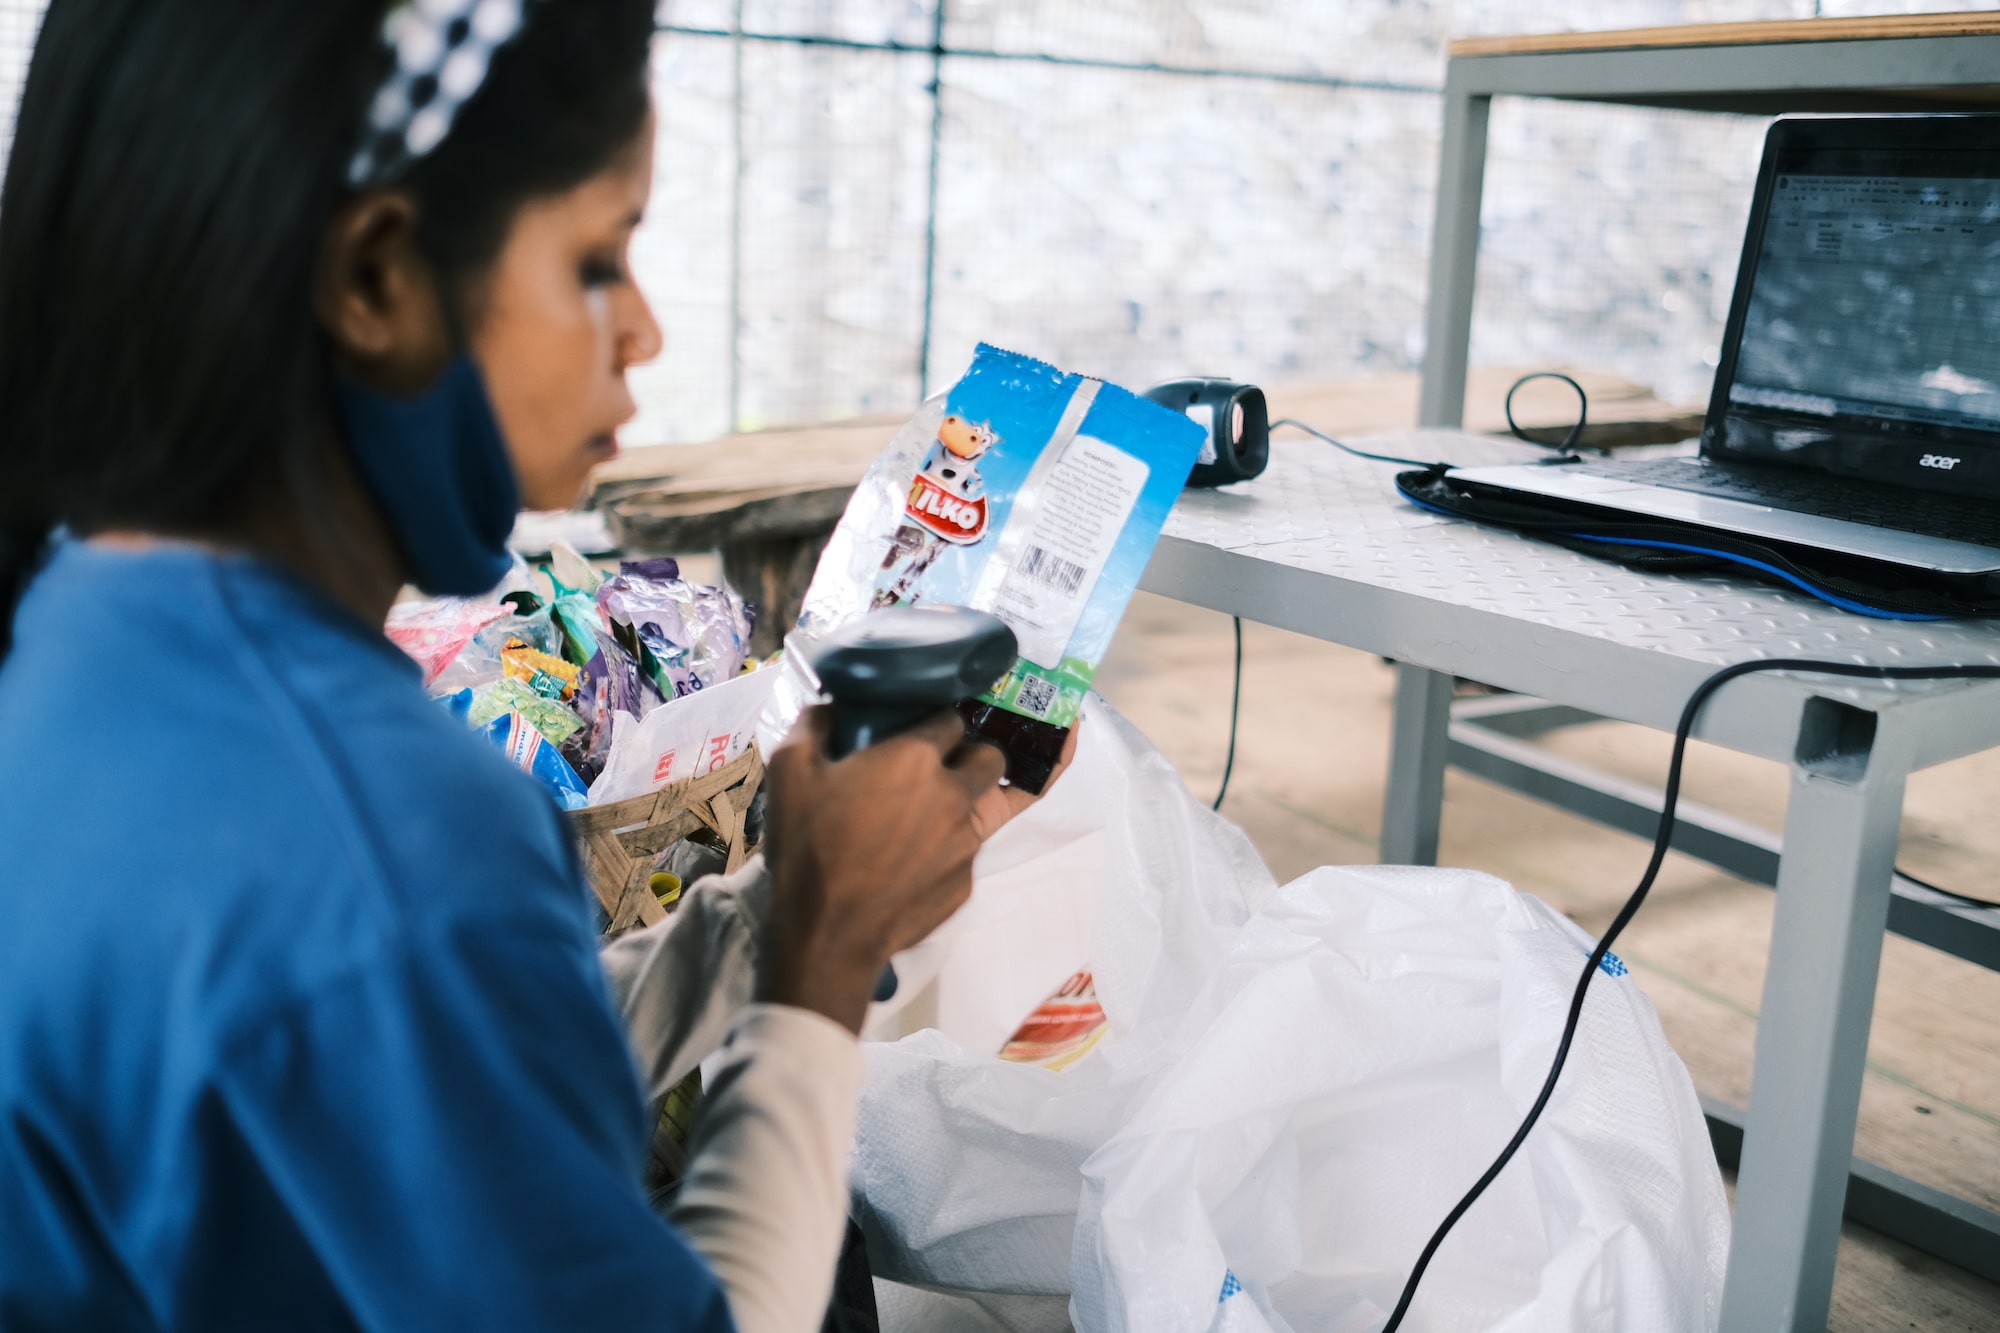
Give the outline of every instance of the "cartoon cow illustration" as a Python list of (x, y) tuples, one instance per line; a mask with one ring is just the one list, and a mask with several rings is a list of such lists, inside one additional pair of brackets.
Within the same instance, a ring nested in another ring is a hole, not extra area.
[(885, 574), (894, 573), (881, 582), (872, 603), (877, 607), (913, 602), (916, 586), (946, 546), (973, 544), (986, 534), (988, 515), (984, 482), (977, 463), (1000, 439), (990, 426), (953, 413), (945, 417), (917, 475), (913, 478), (902, 524), (882, 565)]
[(985, 487), (976, 462), (997, 442), (998, 436), (988, 424), (971, 422), (955, 414), (943, 418), (937, 437), (925, 458), (922, 474), (961, 500), (972, 501), (983, 497)]

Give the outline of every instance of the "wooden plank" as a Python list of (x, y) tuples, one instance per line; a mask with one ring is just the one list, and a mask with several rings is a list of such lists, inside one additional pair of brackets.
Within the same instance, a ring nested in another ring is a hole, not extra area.
[(592, 472), (586, 505), (591, 508), (639, 491), (658, 492), (661, 483), (671, 481), (676, 491), (691, 494), (702, 491), (739, 493), (793, 491), (834, 484), (852, 485), (908, 418), (900, 415), (870, 417), (836, 424), (738, 434), (699, 444), (660, 445), (632, 448)]
[[(881, 417), (839, 425), (729, 436), (709, 443), (635, 449), (592, 474), (590, 504), (605, 509), (615, 534), (632, 550), (684, 552), (715, 548), (732, 542), (774, 540), (820, 530), (836, 520), (848, 493), (903, 423), (897, 418)], [(1419, 379), (1413, 371), (1348, 379), (1266, 385), (1272, 417), (1295, 416), (1331, 433), (1355, 433), (1408, 428), (1415, 420)], [(1690, 437), (1701, 429), (1702, 405), (1665, 403), (1646, 387), (1613, 375), (1567, 368), (1589, 393), (1591, 428), (1585, 442), (1608, 445), (1664, 442)], [(1525, 370), (1501, 367), (1475, 369), (1468, 378), (1466, 428), (1503, 434), (1505, 391)], [(1574, 392), (1551, 380), (1524, 387), (1517, 401), (1517, 417), (1526, 428), (1547, 430), (1568, 425), (1575, 413)]]
[[(837, 521), (830, 519), (821, 529), (789, 537), (739, 539), (720, 544), (724, 581), (757, 608), (750, 647), (753, 656), (766, 657), (781, 646), (784, 635), (795, 625), (819, 561)], [(842, 493), (842, 502), (851, 491)]]
[[(1342, 381), (1270, 385), (1266, 388), (1272, 420), (1291, 416), (1332, 434), (1357, 434), (1410, 428), (1416, 421), (1419, 378), (1412, 372)], [(1589, 424), (1582, 442), (1606, 447), (1673, 442), (1699, 434), (1705, 405), (1665, 402), (1644, 386), (1613, 375), (1574, 368), (1555, 367), (1577, 379), (1589, 397)], [(1557, 439), (1575, 417), (1577, 402), (1574, 391), (1555, 380), (1539, 380), (1522, 387), (1515, 400), (1516, 419), (1539, 438)], [(1476, 367), (1468, 376), (1464, 418), (1467, 431), (1506, 434), (1504, 406), (1507, 389), (1527, 371), (1516, 367)]]
[(2000, 35), (2000, 12), (1896, 15), (1681, 25), (1604, 31), (1464, 38), (1451, 42), (1447, 51), (1452, 59), (1494, 56), (1642, 49), (1660, 49), (1987, 35)]
[(776, 491), (763, 487), (734, 493), (704, 489), (691, 496), (673, 493), (668, 482), (657, 492), (632, 494), (604, 506), (610, 528), (621, 549), (631, 552), (689, 552), (707, 550), (746, 540), (773, 541), (832, 531), (866, 465), (864, 460), (852, 468), (851, 474), (829, 485), (813, 484), (811, 489)]
[[(680, 554), (719, 549), (727, 583), (758, 609), (751, 649), (758, 657), (776, 651), (797, 617), (820, 554), (858, 481), (902, 423), (877, 418), (865, 423), (729, 437), (707, 445), (662, 447), (617, 460), (598, 476), (594, 492), (621, 549), (630, 554)], [(1293, 416), (1335, 436), (1405, 428), (1415, 422), (1419, 380), (1413, 372), (1349, 380), (1265, 386), (1273, 420)], [(1582, 443), (1605, 446), (1675, 441), (1700, 432), (1701, 408), (1663, 403), (1651, 390), (1615, 376), (1572, 369), (1590, 397), (1590, 422)], [(1525, 385), (1517, 400), (1517, 419), (1540, 439), (1559, 443), (1576, 414), (1575, 392), (1555, 380)], [(1469, 429), (1505, 432), (1504, 398), (1520, 370), (1482, 367), (1468, 377), (1466, 420)]]
[[(751, 650), (760, 657), (775, 651), (795, 621), (818, 559), (856, 484), (902, 422), (878, 418), (835, 426), (734, 436), (703, 445), (636, 450), (597, 473), (591, 491), (621, 549), (632, 554), (677, 554), (719, 549), (727, 582), (758, 609)], [(1341, 381), (1266, 385), (1273, 420), (1289, 415), (1335, 435), (1406, 428), (1415, 421), (1419, 378), (1412, 372)], [(1570, 369), (1589, 395), (1590, 421), (1581, 443), (1606, 447), (1680, 440), (1700, 432), (1702, 409), (1665, 403), (1645, 387), (1612, 375)], [(1576, 414), (1575, 392), (1556, 380), (1525, 385), (1517, 399), (1517, 419), (1540, 439), (1560, 443)], [(1467, 379), (1467, 428), (1503, 434), (1505, 393), (1523, 371), (1481, 367)]]

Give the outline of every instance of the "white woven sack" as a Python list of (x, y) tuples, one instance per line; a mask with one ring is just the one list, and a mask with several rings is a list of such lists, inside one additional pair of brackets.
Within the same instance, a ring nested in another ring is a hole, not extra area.
[[(870, 1049), (855, 1174), (872, 1260), (882, 1277), (946, 1289), (1070, 1295), (1070, 1317), (1083, 1333), (1246, 1333), (1378, 1329), (1428, 1232), (1506, 1140), (1538, 1089), (1589, 941), (1560, 915), (1488, 875), (1423, 868), (1327, 868), (1275, 890), (1244, 837), (1188, 794), (1162, 755), (1096, 700), (1077, 767), (1104, 841), (1089, 843), (1098, 904), (1091, 954), (1114, 1036), (1064, 1073), (1008, 1064), (932, 1030)], [(1727, 1206), (1693, 1088), (1644, 997), (1618, 964), (1597, 978), (1561, 1087), (1526, 1146), (1435, 1257), (1406, 1330), (1709, 1330), (1716, 1322), (1728, 1236)], [(1034, 858), (1035, 812), (1012, 828), (1017, 857)], [(1074, 838), (1075, 808), (1045, 830), (1053, 849)]]

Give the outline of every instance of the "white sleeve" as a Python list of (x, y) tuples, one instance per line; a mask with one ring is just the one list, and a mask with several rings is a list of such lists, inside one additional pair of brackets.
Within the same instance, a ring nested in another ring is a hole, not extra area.
[(761, 855), (729, 877), (711, 876), (698, 881), (670, 916), (652, 927), (629, 932), (600, 950), (601, 964), (649, 1099), (662, 1097), (722, 1044), (733, 1022), (751, 1001), (768, 918), (769, 878)]
[(825, 1016), (794, 1007), (756, 1003), (746, 1008), (731, 1030), (702, 1102), (692, 1137), (688, 1170), (669, 1217), (713, 1271), (727, 1294), (738, 1333), (818, 1333), (825, 1319), (849, 1210), (848, 1172), (864, 1065), (857, 1037)]

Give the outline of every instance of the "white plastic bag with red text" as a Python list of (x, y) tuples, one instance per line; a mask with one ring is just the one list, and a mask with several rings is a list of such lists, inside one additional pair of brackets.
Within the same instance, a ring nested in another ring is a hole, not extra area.
[(588, 804), (596, 807), (650, 792), (667, 783), (715, 771), (742, 753), (754, 740), (757, 719), (769, 701), (778, 673), (767, 667), (660, 704), (641, 720), (621, 711), (615, 715), (612, 742), (604, 770), (589, 789)]
[[(1512, 1133), (1544, 1075), (1589, 941), (1558, 913), (1483, 873), (1423, 868), (1325, 868), (1277, 889), (1240, 833), (1189, 794), (1162, 755), (1094, 697), (1065, 799), (1042, 803), (999, 834), (1012, 858), (1033, 859), (1037, 844), (1088, 846), (1097, 907), (1089, 952), (1113, 1035), (1065, 1072), (1006, 1063), (933, 1030), (870, 1048), (855, 1167), (856, 1196), (878, 1276), (934, 1288), (1069, 1297), (1069, 1317), (1083, 1333), (1244, 1333), (1378, 1330), (1427, 1235)], [(1595, 979), (1563, 1080), (1534, 1134), (1434, 1258), (1405, 1330), (1689, 1330), (1715, 1327), (1729, 1230), (1722, 1186), (1690, 1079), (1622, 963)], [(1048, 1300), (1014, 1302), (1018, 1328), (1061, 1327)], [(1103, 824), (1098, 838), (1078, 839), (1079, 806)], [(1059, 853), (1039, 862), (1043, 874), (1062, 874)]]

